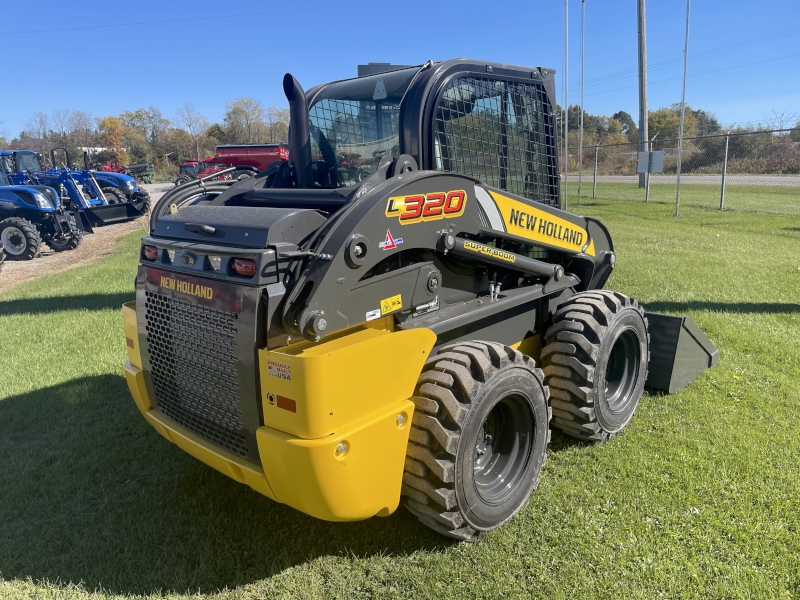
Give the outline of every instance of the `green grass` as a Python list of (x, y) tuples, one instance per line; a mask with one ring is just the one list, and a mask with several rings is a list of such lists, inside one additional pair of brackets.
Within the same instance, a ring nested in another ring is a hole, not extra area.
[(583, 445), (555, 433), (539, 488), (521, 514), (477, 545), (460, 545), (430, 532), (402, 509), (391, 517), (350, 524), (324, 523), (270, 501), (194, 460), (156, 434), (136, 411), (120, 372), (125, 356), (119, 304), (133, 297), (137, 233), (122, 239), (115, 254), (94, 264), (25, 284), (0, 297), (0, 598), (70, 598), (198, 594), (235, 598), (588, 598), (800, 598), (800, 260), (800, 228), (796, 218), (686, 208), (681, 218), (673, 219), (671, 205), (585, 200), (578, 211), (601, 218), (612, 233), (619, 260), (609, 286), (632, 295), (654, 310), (691, 315), (721, 350), (721, 363), (676, 396), (646, 395), (629, 429), (607, 445)]
[[(800, 187), (744, 185), (726, 185), (725, 202), (725, 210), (735, 212), (753, 212), (800, 216)], [(681, 184), (681, 208), (693, 207), (718, 210), (720, 201), (720, 186), (708, 184)], [(599, 181), (597, 185), (597, 200), (619, 200), (641, 202), (645, 199), (645, 190), (638, 188), (638, 183), (606, 183)], [(659, 183), (651, 184), (649, 201), (653, 203), (665, 203), (674, 206), (676, 197), (676, 185)], [(592, 202), (592, 178), (591, 173), (583, 179), (582, 190), (582, 202)], [(570, 197), (570, 210), (581, 212), (576, 206), (577, 200), (577, 182), (570, 181), (568, 190)]]

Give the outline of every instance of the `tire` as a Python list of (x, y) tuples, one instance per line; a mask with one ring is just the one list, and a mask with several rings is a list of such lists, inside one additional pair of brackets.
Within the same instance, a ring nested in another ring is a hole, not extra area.
[(142, 215), (149, 216), (152, 211), (152, 201), (148, 193), (144, 198), (138, 210), (141, 210)]
[(625, 428), (631, 421), (644, 390), (649, 359), (649, 337), (644, 312), (637, 301), (619, 293), (607, 291), (591, 291), (577, 294), (558, 309), (553, 324), (545, 334), (546, 344), (541, 353), (544, 369), (551, 395), (550, 402), (553, 414), (552, 425), (570, 436), (587, 441), (608, 441)]
[(2, 243), (0, 241), (0, 272), (2, 272), (5, 260), (5, 252), (4, 252)]
[(103, 194), (104, 194), (109, 205), (121, 204), (127, 202), (127, 200), (122, 193), (117, 190), (113, 188), (102, 188)]
[(188, 183), (194, 179), (193, 177), (186, 175), (179, 175), (175, 181), (175, 185), (176, 187)]
[(532, 359), (509, 347), (497, 343), (473, 341), (455, 343), (441, 348), (427, 360), (412, 399), (416, 407), (413, 417), (402, 488), (406, 508), (424, 524), (439, 533), (459, 540), (475, 542), (510, 519), (525, 506), (538, 483), (550, 437), (548, 393), (543, 374)]
[(42, 241), (41, 237), (36, 227), (28, 220), (16, 217), (10, 217), (0, 222), (0, 242), (4, 247), (4, 251), (8, 260), (29, 260), (35, 258), (40, 252)]
[(75, 249), (81, 244), (83, 237), (82, 231), (72, 231), (63, 238), (57, 240), (54, 238), (46, 240), (47, 245), (55, 252), (61, 252)]

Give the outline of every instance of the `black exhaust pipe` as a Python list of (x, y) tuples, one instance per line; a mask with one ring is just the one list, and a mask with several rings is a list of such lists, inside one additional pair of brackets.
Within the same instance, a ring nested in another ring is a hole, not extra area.
[(284, 77), (283, 82), (284, 91), (290, 106), (290, 158), (294, 165), (298, 188), (314, 188), (311, 157), (309, 119), (309, 109), (304, 91), (299, 82), (288, 72)]

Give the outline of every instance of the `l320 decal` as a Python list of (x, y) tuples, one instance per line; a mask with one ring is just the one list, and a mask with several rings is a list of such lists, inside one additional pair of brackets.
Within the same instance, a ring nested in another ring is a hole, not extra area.
[(392, 197), (388, 199), (385, 215), (390, 218), (397, 217), (400, 223), (404, 225), (427, 221), (458, 217), (464, 214), (467, 198), (465, 190), (457, 190), (448, 192), (433, 192), (425, 194), (419, 194), (404, 196)]

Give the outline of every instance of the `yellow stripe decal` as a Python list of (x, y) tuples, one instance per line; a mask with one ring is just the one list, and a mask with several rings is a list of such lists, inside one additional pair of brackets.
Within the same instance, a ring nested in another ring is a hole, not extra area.
[[(507, 232), (527, 239), (577, 253), (581, 253), (588, 240), (588, 232), (582, 227), (564, 219), (553, 215), (530, 204), (518, 201), (493, 191), (489, 190), (501, 213)], [(595, 252), (593, 242), (591, 242), (584, 253), (594, 256)]]

